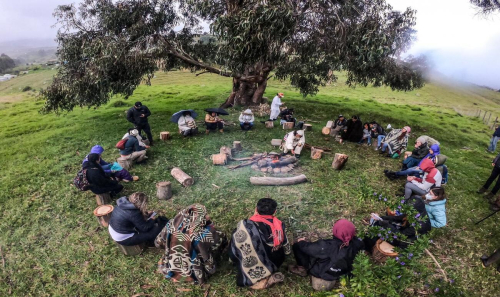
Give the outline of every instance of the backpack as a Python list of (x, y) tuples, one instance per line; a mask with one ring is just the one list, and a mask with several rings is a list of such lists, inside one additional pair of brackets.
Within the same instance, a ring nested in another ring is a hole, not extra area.
[(89, 188), (90, 184), (87, 179), (86, 175), (87, 171), (86, 169), (83, 169), (79, 171), (74, 179), (73, 183), (79, 190), (83, 191), (87, 191)]
[(124, 150), (125, 148), (125, 144), (127, 143), (128, 139), (128, 137), (124, 139), (122, 139), (118, 142), (117, 143), (115, 146), (116, 148), (120, 150)]

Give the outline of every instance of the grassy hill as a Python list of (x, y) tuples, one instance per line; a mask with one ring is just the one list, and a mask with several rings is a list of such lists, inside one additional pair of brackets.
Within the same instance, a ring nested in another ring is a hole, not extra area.
[[(270, 81), (266, 96), (270, 98), (278, 91), (284, 91), (287, 106), (296, 108), (298, 118), (313, 120), (313, 131), (306, 135), (308, 143), (327, 147), (350, 156), (347, 166), (342, 172), (331, 170), (332, 154), (320, 160), (311, 160), (306, 150), (295, 173), (305, 173), (311, 182), (289, 187), (253, 187), (248, 183), (249, 176), (262, 175), (246, 167), (234, 171), (211, 165), (210, 156), (222, 146), (240, 140), (244, 148), (242, 156), (257, 152), (271, 151), (270, 140), (285, 135), (279, 127), (268, 131), (258, 124), (254, 130), (246, 133), (231, 124), (223, 135), (213, 134), (184, 139), (174, 133), (174, 139), (165, 143), (159, 142), (150, 150), (147, 164), (134, 166), (130, 172), (141, 177), (140, 182), (125, 184), (124, 195), (142, 190), (150, 197), (150, 207), (171, 218), (182, 208), (196, 202), (205, 204), (218, 228), (230, 235), (238, 220), (251, 216), (257, 199), (268, 196), (277, 200), (280, 206), (278, 215), (287, 225), (289, 237), (306, 232), (329, 232), (332, 221), (342, 218), (352, 219), (362, 233), (361, 220), (373, 212), (382, 212), (385, 206), (365, 194), (370, 191), (382, 193), (395, 201), (394, 193), (403, 186), (404, 181), (389, 182), (382, 174), (383, 169), (398, 169), (400, 161), (381, 157), (372, 148), (350, 144), (341, 145), (320, 135), (322, 126), (340, 113), (348, 116), (358, 114), (365, 121), (376, 120), (384, 125), (413, 127), (411, 144), (418, 135), (426, 134), (438, 139), (442, 145), (441, 152), (449, 157), (450, 181), (446, 188), (448, 195), (448, 227), (433, 232), (430, 249), (454, 283), (455, 291), (474, 296), (497, 296), (500, 288), (498, 275), (491, 269), (482, 269), (477, 258), (499, 247), (498, 216), (489, 219), (479, 226), (473, 226), (474, 222), (489, 213), (488, 203), (475, 192), (489, 175), (492, 156), (484, 151), (493, 132), (477, 118), (462, 116), (480, 109), (500, 114), (500, 93), (470, 85), (455, 85), (440, 78), (419, 90), (407, 93), (393, 92), (386, 88), (348, 88), (342, 84), (346, 77), (341, 76), (338, 83), (322, 88), (317, 96), (304, 98), (286, 82)], [(93, 145), (100, 144), (106, 149), (102, 157), (109, 162), (119, 156), (114, 146), (129, 126), (124, 111), (139, 99), (153, 111), (150, 121), (155, 138), (162, 131), (177, 131), (176, 125), (168, 121), (172, 112), (191, 107), (200, 112), (207, 107), (218, 106), (230, 92), (230, 79), (208, 74), (196, 78), (189, 72), (158, 73), (151, 86), (140, 86), (129, 100), (115, 98), (108, 104), (97, 109), (77, 109), (70, 113), (42, 115), (37, 113), (44, 102), (37, 101), (33, 93), (20, 91), (28, 85), (37, 89), (50, 81), (53, 71), (42, 70), (0, 84), (0, 190), (1, 215), (0, 240), (5, 267), (0, 266), (0, 295), (75, 296), (130, 296), (141, 292), (155, 296), (203, 296), (205, 289), (183, 285), (184, 292), (154, 272), (161, 254), (150, 250), (140, 256), (129, 258), (121, 255), (104, 228), (99, 227), (92, 213), (96, 206), (93, 194), (77, 192), (70, 184), (84, 157)], [(285, 273), (285, 283), (265, 292), (254, 292), (236, 287), (234, 271), (225, 256), (216, 273), (210, 280), (210, 296), (310, 296), (312, 292), (307, 280)], [(414, 296), (425, 293), (431, 294), (435, 288), (426, 286), (441, 276), (437, 272), (427, 279), (416, 276), (411, 285), (397, 293), (403, 296)], [(180, 166), (196, 180), (191, 188), (183, 188), (168, 174), (173, 166)], [(173, 180), (173, 199), (166, 202), (155, 199), (155, 182)], [(434, 273), (436, 267), (428, 257), (422, 257), (419, 263)], [(231, 109), (228, 120), (236, 123), (240, 109)], [(284, 265), (294, 262), (291, 256)]]

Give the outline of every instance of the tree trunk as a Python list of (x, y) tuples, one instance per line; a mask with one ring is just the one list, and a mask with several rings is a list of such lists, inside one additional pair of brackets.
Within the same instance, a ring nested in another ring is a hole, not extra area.
[(293, 185), (302, 183), (307, 181), (307, 177), (306, 176), (302, 174), (302, 175), (291, 177), (285, 177), (281, 178), (273, 177), (252, 177), (251, 176), (250, 181), (253, 185), (270, 186), (278, 186)]
[(348, 160), (348, 155), (337, 153), (336, 152), (332, 166), (335, 170), (341, 170), (345, 165), (345, 164)]
[(263, 95), (266, 89), (269, 72), (271, 71), (270, 66), (260, 64), (253, 67), (248, 67), (244, 72), (242, 76), (237, 77), (233, 77), (233, 85), (232, 92), (227, 99), (225, 103), (221, 105), (222, 108), (226, 108), (234, 106), (243, 106), (258, 105), (263, 102)]
[(179, 182), (185, 187), (188, 187), (194, 184), (194, 182), (193, 178), (192, 178), (179, 168), (178, 167), (174, 167), (171, 171), (171, 175)]
[(171, 198), (172, 196), (171, 182), (165, 181), (164, 182), (160, 182), (156, 184), (157, 192), (157, 197), (161, 200), (167, 200)]

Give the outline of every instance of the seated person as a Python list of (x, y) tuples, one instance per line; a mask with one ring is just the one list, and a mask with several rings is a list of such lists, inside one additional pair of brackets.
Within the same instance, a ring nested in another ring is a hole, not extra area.
[(380, 149), (381, 154), (387, 153), (387, 156), (392, 157), (396, 156), (397, 157), (405, 151), (407, 146), (409, 133), (411, 132), (411, 128), (408, 126), (403, 127), (405, 128), (399, 129), (395, 129), (388, 133), (383, 140), (382, 145)]
[(403, 162), (402, 170), (404, 170), (417, 166), (423, 158), (427, 156), (429, 153), (429, 148), (423, 137), (418, 137), (415, 143), (415, 147), (411, 153), (411, 155), (405, 155)]
[[(112, 164), (110, 164), (102, 159), (101, 156), (104, 151), (104, 149), (103, 147), (99, 145), (96, 145), (92, 147), (90, 153), (88, 154), (98, 154), (100, 158), (99, 164), (106, 174), (106, 175), (111, 176), (112, 176), (112, 172), (111, 170)], [(82, 162), (82, 169), (88, 161), (88, 156), (90, 155), (87, 155)]]
[(349, 141), (358, 143), (362, 138), (363, 136), (363, 126), (361, 122), (358, 117), (359, 116), (354, 116), (353, 115), (351, 119), (347, 121), (347, 125), (345, 127), (343, 131), (341, 131), (341, 136), (340, 143), (343, 143), (343, 141)]
[(117, 206), (114, 207), (110, 218), (108, 230), (113, 240), (121, 245), (128, 246), (138, 245), (143, 243), (150, 247), (154, 245), (154, 240), (164, 227), (168, 220), (164, 217), (153, 218), (154, 212), (147, 210), (147, 206), (148, 198), (144, 193), (136, 192), (127, 197), (122, 197), (117, 200)]
[(295, 127), (296, 120), (294, 117), (294, 109), (292, 108), (288, 108), (283, 110), (280, 112), (280, 119), (281, 117), (280, 124), (282, 124), (288, 122), (293, 122)]
[(210, 131), (214, 131), (218, 129), (220, 133), (223, 133), (224, 123), (223, 125), (223, 120), (219, 118), (218, 114), (214, 112), (208, 112), (206, 116), (205, 115), (206, 134), (209, 134)]
[(500, 273), (500, 249), (497, 249), (494, 253), (489, 256), (485, 255), (484, 255), (480, 258), (482, 263), (482, 265), (483, 267), (487, 267), (497, 262), (499, 263), (496, 270), (497, 270), (498, 273)]
[(170, 220), (157, 237), (155, 241), (155, 246), (166, 251), (158, 263), (159, 272), (174, 282), (186, 282), (203, 285), (208, 279), (208, 277), (216, 272), (216, 259), (227, 245), (227, 237), (221, 232), (216, 230), (210, 219), (204, 206), (199, 204), (194, 204), (179, 212), (174, 218)]
[(120, 181), (129, 182), (134, 181), (138, 181), (140, 177), (136, 176), (133, 176), (125, 169), (121, 167), (119, 163), (115, 162), (114, 162), (111, 168), (112, 173), (115, 180)]
[(87, 162), (84, 163), (83, 168), (86, 172), (86, 177), (89, 184), (89, 189), (95, 194), (102, 194), (109, 193), (111, 197), (113, 197), (123, 190), (123, 186), (116, 181), (110, 177), (106, 175), (103, 169), (100, 164), (100, 155), (93, 153), (88, 155)]
[(391, 180), (399, 178), (401, 176), (414, 176), (419, 177), (423, 175), (424, 173), (420, 166), (421, 165), (423, 160), (428, 159), (430, 159), (434, 164), (438, 164), (440, 154), (440, 150), (439, 145), (435, 144), (431, 146), (432, 147), (428, 150), (428, 154), (423, 158), (422, 159), (418, 164), (418, 166), (408, 168), (408, 169), (395, 172), (384, 170), (385, 175)]
[(405, 199), (409, 199), (412, 195), (416, 195), (423, 196), (428, 193), (431, 187), (440, 187), (441, 185), (442, 178), (441, 174), (437, 168), (436, 170), (434, 163), (429, 159), (424, 159), (419, 166), (424, 173), (423, 177), (421, 178), (413, 176), (407, 176), (407, 182), (405, 186)]
[(437, 187), (430, 190), (423, 198), (425, 203), (425, 207), (430, 220), (431, 226), (434, 228), (438, 228), (445, 227), (447, 222), (446, 215), (446, 206), (445, 208), (446, 200), (445, 189), (441, 187)]
[(346, 125), (347, 125), (347, 122), (344, 116), (340, 114), (337, 120), (335, 120), (334, 124), (331, 129), (330, 136), (335, 136), (339, 135), (341, 130), (344, 130)]
[[(229, 253), (230, 258), (237, 270), (237, 286), (249, 286), (253, 289), (264, 289), (269, 287), (275, 283), (283, 281), (284, 277), (278, 270), (283, 263), (286, 255), (290, 254), (290, 245), (286, 236), (285, 227), (283, 223), (275, 216), (277, 207), (277, 202), (269, 198), (263, 198), (258, 201), (254, 215), (248, 219), (240, 221), (232, 236)], [(260, 269), (262, 273), (254, 273)]]
[(122, 158), (129, 159), (138, 163), (143, 161), (147, 159), (146, 152), (146, 147), (140, 146), (138, 139), (135, 137), (139, 134), (137, 129), (133, 129), (128, 133), (130, 134), (127, 139), (127, 141), (125, 144), (125, 148), (122, 150), (120, 150), (120, 154)]
[(245, 111), (240, 114), (239, 118), (240, 126), (242, 130), (247, 131), (251, 129), (254, 125), (254, 121), (255, 119), (253, 114), (251, 110), (250, 109), (246, 109)]
[[(139, 145), (147, 149), (148, 148), (150, 148), (150, 146), (145, 143), (142, 137), (138, 132), (136, 136), (135, 136), (139, 142)], [(124, 139), (125, 139), (130, 136), (130, 132), (137, 128), (129, 128), (127, 133), (121, 138)]]
[(181, 134), (186, 137), (187, 136), (192, 136), (197, 134), (198, 132), (198, 128), (194, 119), (190, 111), (184, 111), (181, 117), (179, 118), (178, 123), (178, 127)]
[(377, 123), (377, 122), (374, 121), (370, 123), (371, 135), (371, 136), (373, 139), (377, 139), (377, 147), (374, 149), (377, 150), (381, 147), (381, 144), (384, 139), (386, 135), (386, 134), (382, 126)]
[(305, 138), (304, 131), (302, 130), (296, 130), (298, 131), (293, 131), (285, 135), (284, 139), (284, 143), (282, 146), (283, 155), (288, 153), (291, 152), (291, 154), (300, 159), (300, 155), (303, 148), (305, 144)]
[[(380, 216), (377, 214), (372, 214), (371, 223), (372, 226), (380, 226), (391, 231), (392, 235), (397, 237), (398, 233), (406, 236), (408, 241), (412, 242), (416, 240), (418, 235), (423, 235), (428, 233), (431, 229), (431, 225), (430, 220), (427, 214), (424, 202), (418, 197), (412, 197), (411, 199), (407, 199), (406, 203), (413, 204), (414, 209), (418, 212), (419, 218), (423, 218), (418, 222), (418, 226), (413, 226), (408, 223), (406, 214), (398, 214), (397, 211), (389, 213), (389, 211), (386, 216)], [(394, 246), (404, 248), (408, 247), (409, 243), (393, 237), (393, 239), (388, 242)], [(371, 251), (378, 238), (365, 238), (364, 241), (367, 251)]]
[(362, 138), (359, 143), (360, 144), (364, 143), (366, 140), (367, 145), (371, 145), (371, 131), (368, 123), (365, 123), (363, 127), (363, 134)]
[(315, 242), (308, 242), (303, 238), (299, 238), (297, 243), (294, 244), (292, 248), (298, 265), (289, 266), (290, 272), (304, 277), (309, 274), (314, 277), (329, 282), (324, 289), (331, 290), (335, 284), (335, 282), (345, 275), (349, 275), (353, 269), (352, 265), (357, 254), (364, 249), (364, 242), (356, 237), (356, 229), (353, 223), (342, 218), (333, 224), (333, 239), (321, 239)]

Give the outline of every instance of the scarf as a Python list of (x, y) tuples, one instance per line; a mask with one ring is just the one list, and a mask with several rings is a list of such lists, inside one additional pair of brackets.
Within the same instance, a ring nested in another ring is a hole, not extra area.
[(337, 221), (334, 225), (332, 230), (333, 234), (333, 236), (341, 240), (343, 243), (340, 248), (342, 248), (346, 246), (349, 246), (350, 241), (356, 236), (356, 229), (353, 223), (347, 220), (343, 219)]
[[(274, 245), (274, 249), (276, 249), (282, 244), (284, 239), (282, 226), (282, 222), (274, 216), (272, 215), (259, 215), (256, 209), (255, 212), (253, 216), (249, 218), (251, 221), (256, 222), (260, 222), (265, 224), (271, 228)], [(273, 221), (272, 223), (268, 220), (270, 219)]]

